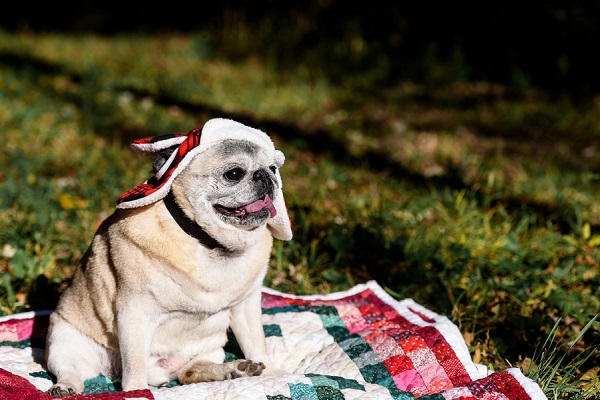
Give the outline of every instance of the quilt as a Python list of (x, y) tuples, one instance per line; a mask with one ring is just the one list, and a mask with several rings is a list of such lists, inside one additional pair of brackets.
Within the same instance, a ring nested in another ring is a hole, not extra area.
[[(263, 312), (262, 319), (269, 352), (275, 364), (287, 373), (235, 379), (227, 381), (182, 385), (172, 382), (168, 386), (128, 392), (119, 391), (119, 382), (100, 376), (85, 382), (85, 392), (69, 399), (101, 400), (134, 399), (200, 399), (335, 400), (368, 399), (404, 400), (417, 399), (440, 400), (463, 399), (509, 400), (546, 399), (539, 386), (514, 367), (500, 372), (492, 372), (472, 362), (468, 349), (458, 329), (447, 317), (439, 315), (410, 299), (396, 300), (374, 281), (356, 286), (347, 291), (324, 295), (295, 296), (264, 288), (262, 302)], [(55, 378), (44, 369), (44, 349), (50, 311), (35, 311), (0, 318), (0, 399), (51, 399), (46, 393)], [(226, 348), (227, 359), (232, 360), (242, 356), (233, 339)]]

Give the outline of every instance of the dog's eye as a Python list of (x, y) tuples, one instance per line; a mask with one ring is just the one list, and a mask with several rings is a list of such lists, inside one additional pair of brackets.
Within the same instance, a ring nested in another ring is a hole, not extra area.
[(276, 169), (278, 169), (273, 165), (268, 168), (275, 174), (276, 173)]
[(239, 168), (234, 168), (230, 170), (229, 170), (224, 174), (225, 178), (231, 181), (239, 181), (245, 176), (245, 172), (243, 169)]

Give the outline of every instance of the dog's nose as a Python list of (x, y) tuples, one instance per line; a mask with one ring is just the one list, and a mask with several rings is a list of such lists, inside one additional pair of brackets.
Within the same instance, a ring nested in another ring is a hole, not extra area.
[(262, 169), (255, 171), (253, 175), (253, 180), (257, 181), (261, 181), (265, 180), (269, 178), (269, 175), (267, 171)]
[(270, 176), (268, 170), (261, 169), (254, 172), (252, 176), (254, 183), (255, 181), (255, 185), (259, 190), (261, 196), (268, 194), (272, 199), (274, 188), (274, 183)]

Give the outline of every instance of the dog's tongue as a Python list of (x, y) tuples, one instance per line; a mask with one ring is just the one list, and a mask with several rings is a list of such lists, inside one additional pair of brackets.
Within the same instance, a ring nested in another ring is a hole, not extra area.
[(275, 217), (277, 212), (271, 200), (267, 194), (263, 200), (258, 200), (243, 207), (244, 210), (250, 213), (257, 212), (265, 208), (269, 210), (271, 218)]

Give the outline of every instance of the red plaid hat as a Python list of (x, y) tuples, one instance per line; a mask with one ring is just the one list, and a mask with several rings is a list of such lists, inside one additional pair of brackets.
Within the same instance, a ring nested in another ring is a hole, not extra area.
[[(202, 127), (195, 128), (186, 134), (175, 134), (144, 138), (133, 141), (131, 145), (134, 150), (145, 155), (153, 156), (163, 150), (174, 146), (178, 146), (156, 174), (145, 182), (138, 186), (124, 193), (117, 201), (117, 208), (133, 208), (145, 206), (161, 200), (169, 193), (172, 182), (179, 173), (185, 169), (194, 156), (223, 140), (231, 139), (246, 140), (254, 143), (266, 149), (273, 157), (273, 162), (278, 168), (283, 165), (285, 158), (282, 152), (275, 149), (273, 143), (266, 133), (231, 120), (218, 118), (210, 120)], [(281, 177), (277, 169), (276, 176), (279, 188), (273, 202), (277, 214), (269, 220), (268, 225), (274, 237), (284, 240), (290, 240), (292, 236), (291, 224), (283, 196)]]

